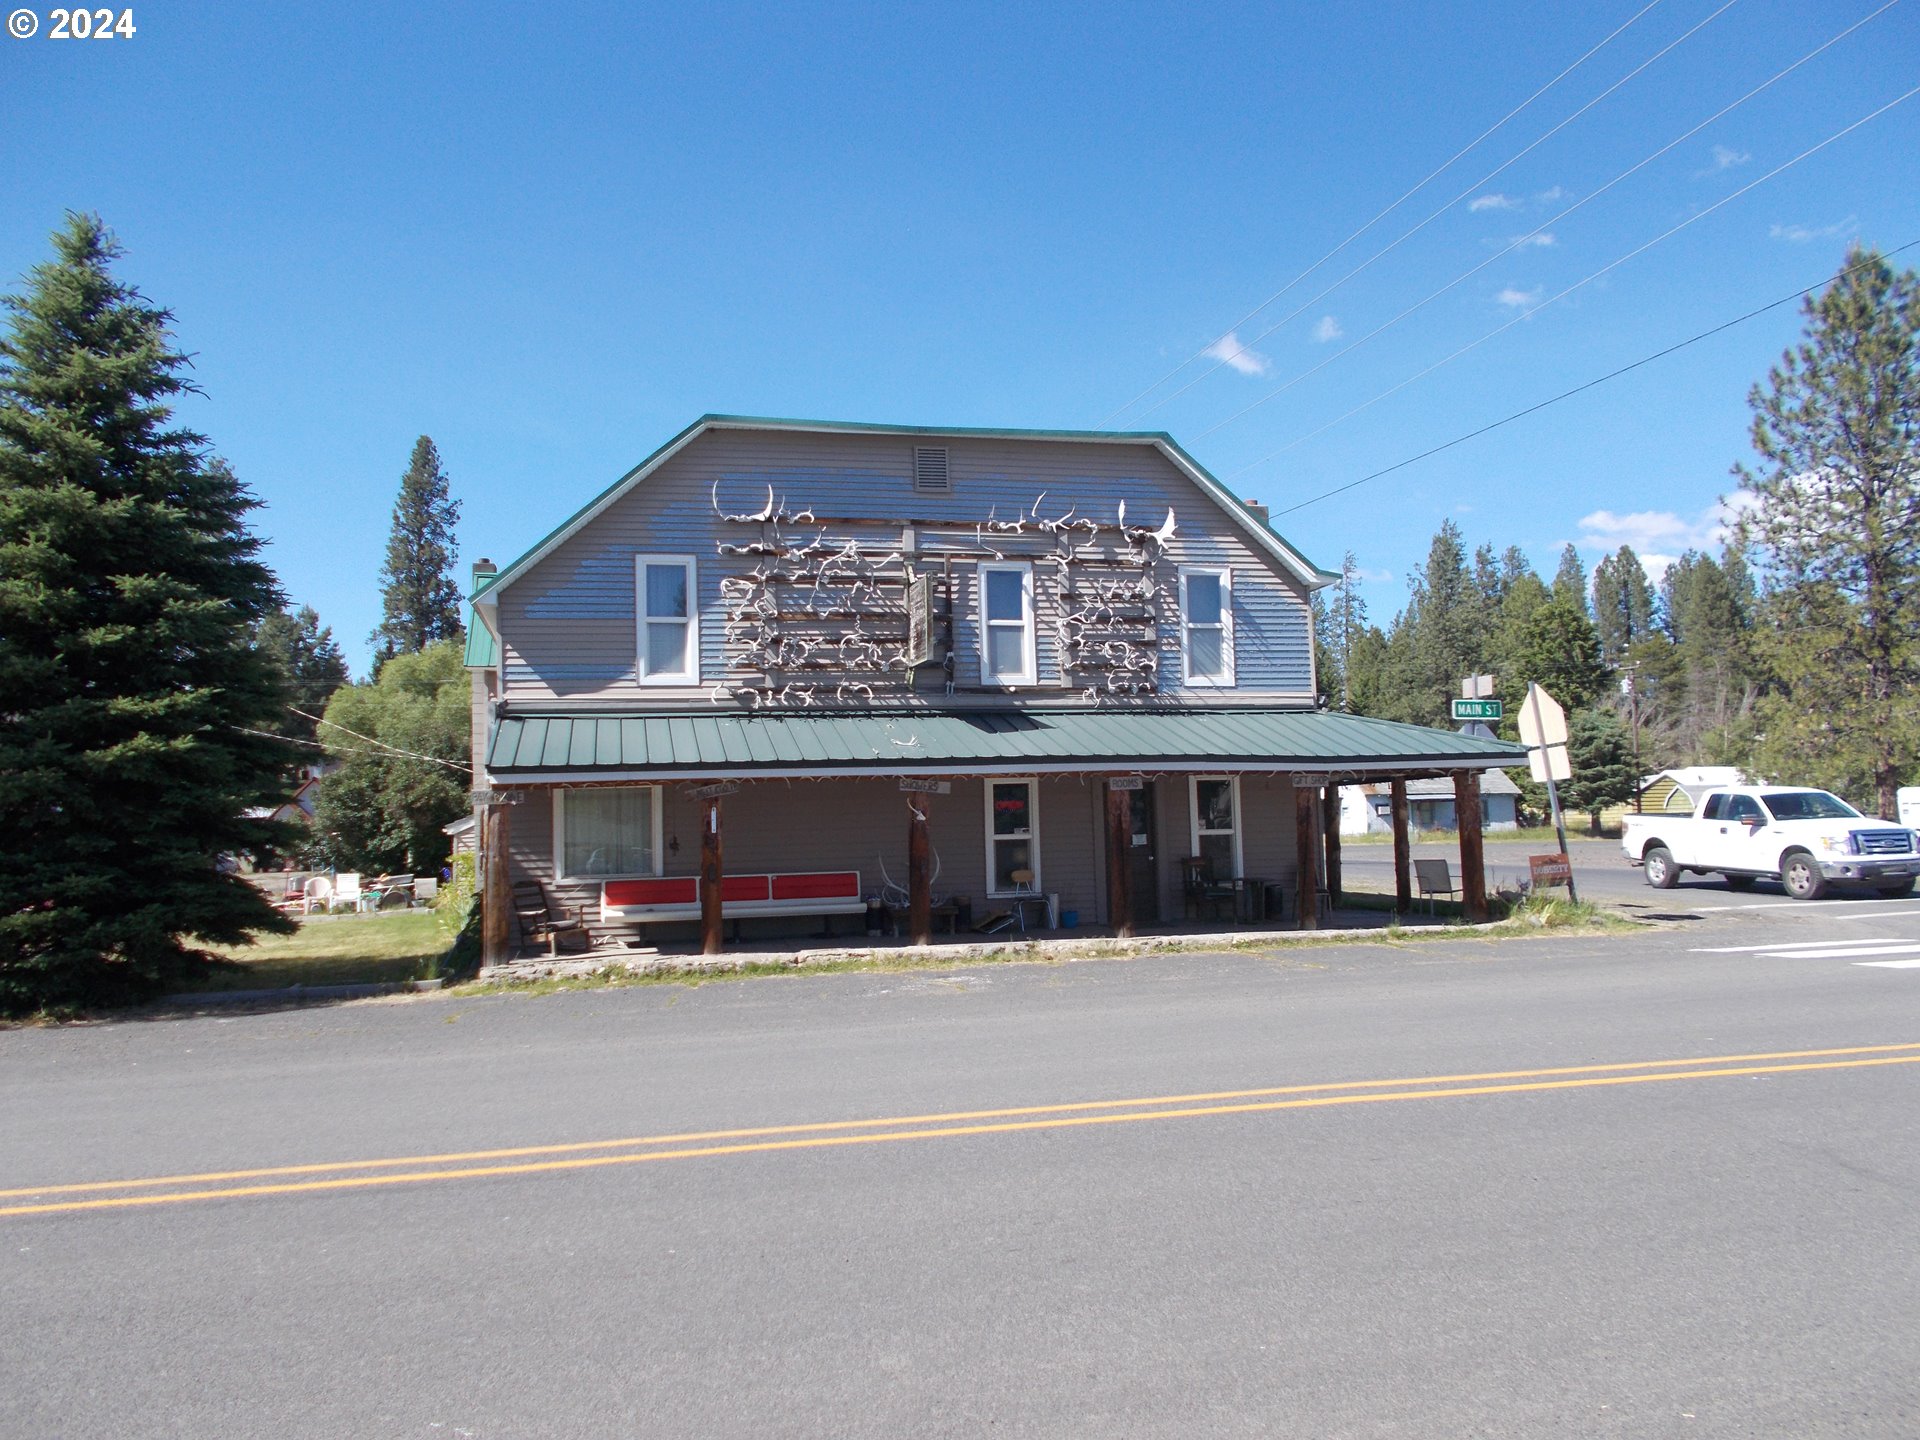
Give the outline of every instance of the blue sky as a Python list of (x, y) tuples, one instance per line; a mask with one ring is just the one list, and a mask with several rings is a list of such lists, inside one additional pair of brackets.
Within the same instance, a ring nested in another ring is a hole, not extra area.
[[(642, 7), (136, 4), (133, 39), (54, 42), (45, 5), (33, 40), (1, 39), (0, 282), (13, 291), (67, 208), (97, 210), (129, 249), (121, 273), (171, 310), (206, 394), (183, 408), (265, 502), (258, 522), (292, 599), (313, 604), (363, 666), (392, 496), (416, 435), (434, 436), (463, 505), (462, 557), (509, 558), (700, 412), (716, 411), (932, 424), (1168, 429), (1233, 488), (1282, 510), (1831, 275), (1853, 237), (1888, 249), (1920, 238), (1920, 96), (1704, 213), (1915, 85), (1920, 0), (1906, 0), (1601, 194), (1609, 182), (1876, 9), (1882, 0), (1659, 0), (1606, 46), (1256, 319), (1235, 324), (1638, 12), (1647, 0), (1548, 6), (1484, 1), (1447, 5)], [(1566, 403), (1277, 522), (1321, 565), (1356, 552), (1376, 619), (1389, 618), (1439, 522), (1453, 516), (1472, 543), (1520, 544), (1546, 570), (1569, 539), (1592, 561), (1624, 540), (1655, 556), (1709, 540), (1730, 465), (1746, 455), (1747, 392), (1799, 330), (1786, 307)], [(1324, 426), (1689, 219), (1685, 228), (1345, 422)], [(1490, 173), (1675, 40), (1675, 48), (1492, 178)], [(1431, 222), (1322, 299), (1317, 292), (1430, 215)], [(1210, 344), (1238, 363), (1194, 363), (1135, 405), (1127, 403)], [(1445, 292), (1349, 354), (1335, 353), (1441, 290)]]

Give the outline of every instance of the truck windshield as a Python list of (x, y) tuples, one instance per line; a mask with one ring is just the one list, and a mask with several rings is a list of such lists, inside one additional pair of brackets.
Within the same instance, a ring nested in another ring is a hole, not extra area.
[(1790, 820), (1859, 818), (1859, 813), (1843, 801), (1827, 792), (1815, 791), (1763, 795), (1762, 800), (1776, 820)]

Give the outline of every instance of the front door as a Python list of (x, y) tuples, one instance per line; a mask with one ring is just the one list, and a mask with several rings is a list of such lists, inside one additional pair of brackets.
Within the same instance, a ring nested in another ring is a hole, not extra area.
[(1157, 924), (1159, 920), (1159, 890), (1155, 817), (1152, 782), (1148, 781), (1141, 789), (1128, 792), (1130, 821), (1129, 872), (1132, 906), (1135, 923), (1141, 925)]

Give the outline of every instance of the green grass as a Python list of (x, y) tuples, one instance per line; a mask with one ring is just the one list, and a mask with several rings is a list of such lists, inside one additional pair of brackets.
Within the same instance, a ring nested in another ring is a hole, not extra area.
[(291, 936), (263, 936), (250, 946), (218, 947), (214, 953), (237, 963), (217, 969), (196, 990), (221, 991), (401, 981), (428, 978), (448, 945), (434, 913), (426, 910), (334, 917), (313, 917), (299, 921), (299, 929)]

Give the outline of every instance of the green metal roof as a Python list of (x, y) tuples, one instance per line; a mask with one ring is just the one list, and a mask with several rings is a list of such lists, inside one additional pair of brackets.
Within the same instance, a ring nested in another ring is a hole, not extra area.
[(597, 772), (678, 778), (736, 775), (798, 776), (813, 773), (962, 773), (975, 769), (1290, 769), (1386, 773), (1487, 768), (1524, 763), (1524, 748), (1447, 731), (1337, 713), (1243, 709), (1177, 711), (916, 711), (831, 713), (599, 712), (589, 714), (511, 713), (499, 719), (488, 751), (487, 769), (502, 779)]
[(492, 667), (498, 663), (498, 651), (496, 639), (474, 609), (470, 605), (466, 629), (464, 664), (469, 667)]
[[(733, 427), (915, 436), (1149, 444), (1162, 446), (1228, 497), (1238, 500), (1237, 494), (1216, 477), (1164, 431), (1116, 431), (920, 426), (708, 413), (686, 426), (509, 564), (476, 585), (469, 598), (478, 601), (523, 572), (557, 542), (567, 536), (666, 456), (703, 429)], [(1340, 575), (1312, 563), (1273, 528), (1270, 519), (1254, 522), (1271, 535), (1274, 543), (1317, 575), (1316, 586), (1334, 582)]]

